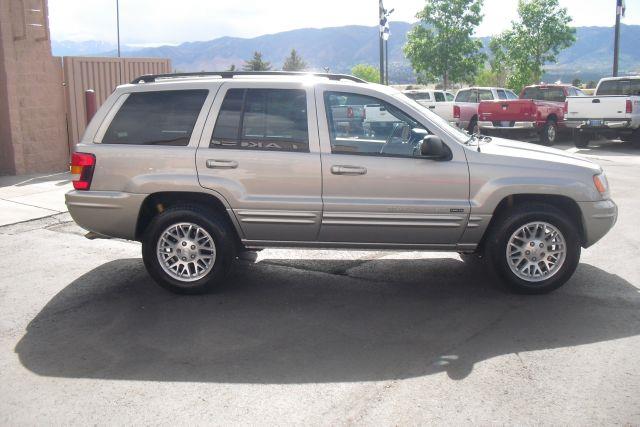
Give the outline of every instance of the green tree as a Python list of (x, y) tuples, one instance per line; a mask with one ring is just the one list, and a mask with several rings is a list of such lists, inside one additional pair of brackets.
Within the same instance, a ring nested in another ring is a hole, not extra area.
[(496, 71), (492, 68), (485, 68), (479, 72), (474, 81), (474, 85), (479, 86), (504, 87), (506, 83), (506, 75), (504, 72)]
[(594, 89), (596, 86), (596, 82), (592, 80), (591, 80), (587, 82), (586, 87), (588, 89)]
[(231, 64), (229, 68), (228, 67), (227, 71), (236, 71), (236, 67), (235, 64)]
[(370, 82), (379, 83), (380, 79), (379, 70), (375, 67), (371, 65), (367, 64), (356, 64), (351, 70), (351, 74), (364, 80)]
[(295, 49), (292, 49), (290, 55), (285, 59), (284, 64), (282, 69), (285, 71), (302, 71), (306, 69), (308, 65), (304, 61), (298, 54)]
[(581, 79), (577, 78), (576, 78), (572, 80), (572, 85), (576, 87), (580, 87), (582, 84), (582, 83)]
[(415, 26), (409, 33), (407, 43), (404, 47), (404, 52), (418, 75), (430, 80), (441, 79), (445, 90), (451, 82), (472, 81), (478, 70), (486, 59), (485, 55), (481, 53), (482, 43), (472, 37), (475, 29), (480, 23), (483, 17), (481, 11), (483, 0), (427, 0), (426, 5), (416, 16), (420, 21), (420, 25)]
[(248, 71), (266, 71), (271, 70), (271, 66), (270, 62), (264, 61), (262, 58), (262, 53), (255, 51), (252, 59), (248, 60), (243, 67), (243, 70)]
[(559, 6), (558, 0), (519, 0), (518, 7), (518, 19), (511, 22), (511, 28), (503, 32), (492, 41), (491, 48), (493, 55), (509, 69), (508, 86), (518, 91), (525, 85), (541, 81), (544, 64), (555, 62), (559, 53), (575, 42), (575, 29), (569, 26), (571, 19), (566, 9)]

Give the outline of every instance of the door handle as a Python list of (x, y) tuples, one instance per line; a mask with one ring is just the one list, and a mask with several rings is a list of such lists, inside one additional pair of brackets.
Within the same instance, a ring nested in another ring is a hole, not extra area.
[(432, 106), (427, 107), (430, 109), (435, 109), (435, 106), (432, 105)]
[(367, 169), (363, 167), (346, 165), (333, 165), (331, 168), (331, 173), (337, 175), (363, 175), (367, 173)]
[(238, 162), (233, 160), (226, 160), (208, 159), (206, 162), (206, 167), (212, 169), (234, 169), (238, 167)]

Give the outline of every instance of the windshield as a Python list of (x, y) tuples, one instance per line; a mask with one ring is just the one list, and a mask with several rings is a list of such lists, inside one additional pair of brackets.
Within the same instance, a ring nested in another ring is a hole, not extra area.
[(598, 87), (596, 93), (596, 95), (600, 96), (605, 95), (640, 95), (640, 79), (631, 79), (627, 80), (612, 80), (602, 81)]
[(402, 93), (399, 92), (393, 95), (393, 96), (415, 107), (425, 115), (431, 121), (444, 130), (457, 141), (461, 143), (466, 143), (469, 139), (469, 135), (465, 132), (451, 125), (445, 120), (430, 110), (409, 97)]

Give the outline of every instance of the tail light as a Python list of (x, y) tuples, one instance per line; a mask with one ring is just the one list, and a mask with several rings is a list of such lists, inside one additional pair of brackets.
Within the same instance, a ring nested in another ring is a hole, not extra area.
[(568, 114), (568, 101), (565, 101), (564, 104), (564, 111), (565, 115)]
[(631, 100), (626, 100), (626, 112), (627, 114), (631, 114), (633, 109), (632, 102)]
[(70, 167), (74, 189), (79, 190), (89, 190), (94, 170), (96, 160), (94, 154), (82, 153), (72, 153), (71, 166)]
[(460, 107), (456, 105), (454, 105), (453, 108), (453, 117), (456, 118), (460, 118)]
[(348, 107), (347, 110), (347, 118), (354, 118), (354, 115), (352, 107)]

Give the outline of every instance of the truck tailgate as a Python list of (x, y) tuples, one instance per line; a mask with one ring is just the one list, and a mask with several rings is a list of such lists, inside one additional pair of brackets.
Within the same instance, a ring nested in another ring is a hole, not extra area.
[(567, 120), (604, 119), (626, 119), (630, 116), (626, 111), (626, 102), (629, 98), (625, 96), (602, 96), (586, 97), (567, 97), (568, 107)]
[(524, 121), (532, 120), (531, 112), (533, 111), (533, 101), (527, 99), (519, 100), (507, 100), (483, 101), (480, 103), (478, 111), (479, 119), (483, 121), (501, 122)]

